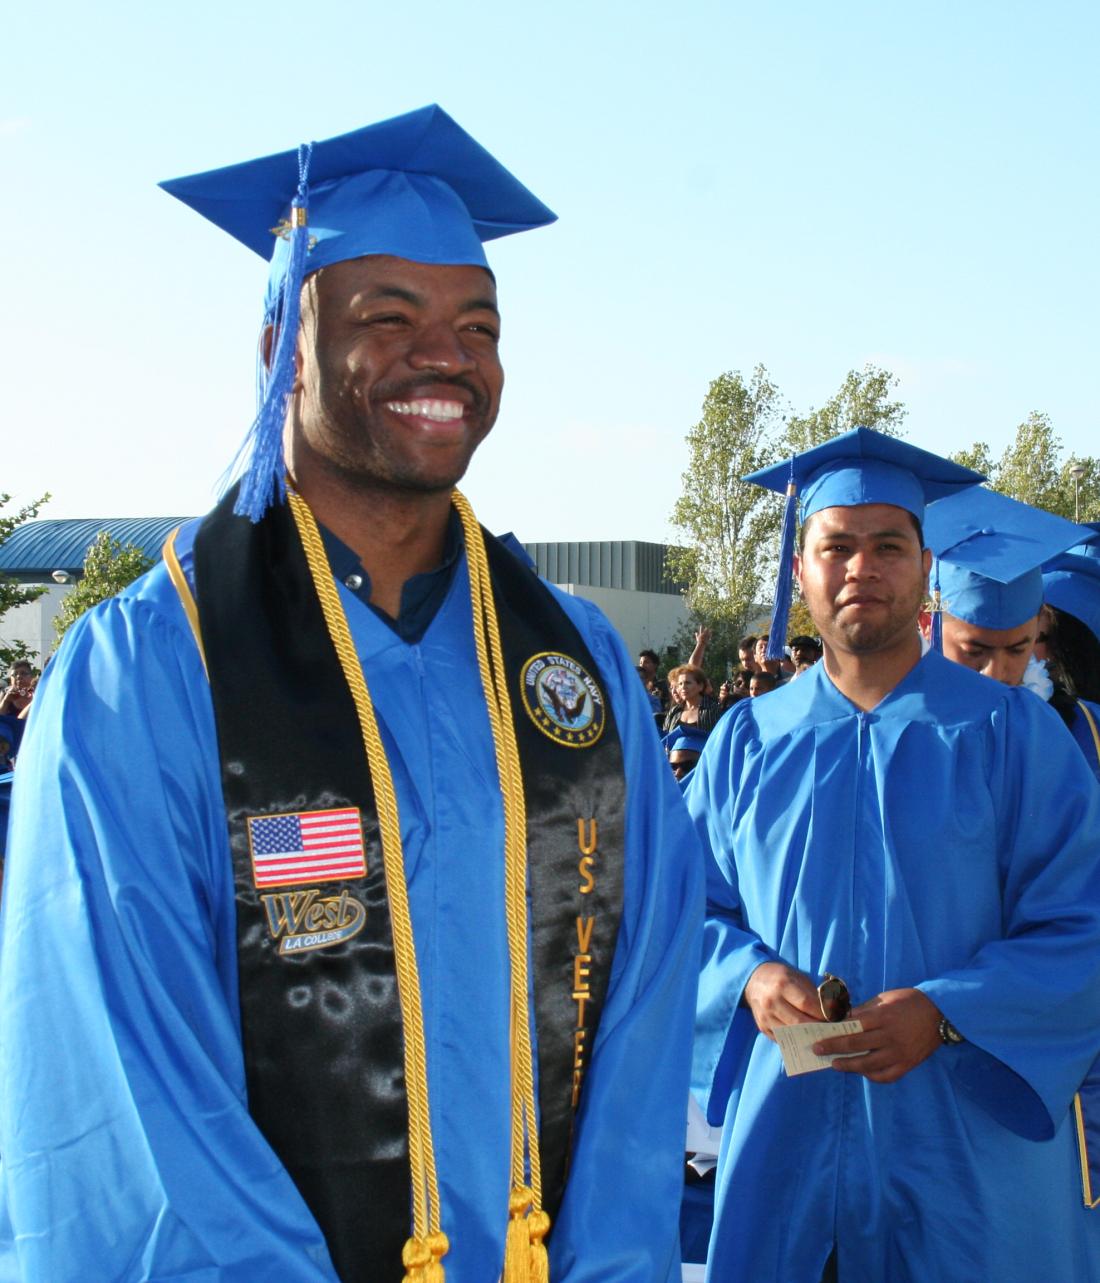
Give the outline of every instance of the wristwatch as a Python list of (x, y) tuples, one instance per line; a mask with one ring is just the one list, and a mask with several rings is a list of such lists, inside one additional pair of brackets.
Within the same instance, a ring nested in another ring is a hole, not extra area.
[(946, 1018), (941, 1016), (938, 1025), (938, 1031), (942, 1043), (949, 1045), (957, 1045), (963, 1043), (965, 1040), (963, 1036)]

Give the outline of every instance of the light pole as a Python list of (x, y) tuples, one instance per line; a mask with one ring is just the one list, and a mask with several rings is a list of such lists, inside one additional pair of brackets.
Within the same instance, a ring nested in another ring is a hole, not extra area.
[(1070, 472), (1074, 479), (1075, 495), (1075, 521), (1080, 523), (1079, 500), (1079, 487), (1081, 478), (1084, 476), (1086, 470), (1084, 466), (1080, 464), (1076, 464), (1071, 467)]

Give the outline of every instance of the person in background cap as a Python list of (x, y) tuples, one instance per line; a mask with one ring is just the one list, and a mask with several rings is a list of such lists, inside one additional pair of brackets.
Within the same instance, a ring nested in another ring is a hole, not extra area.
[(1054, 557), (1043, 566), (1044, 608), (1042, 618), (1044, 652), (1050, 672), (1056, 684), (1072, 702), (1069, 717), (1062, 711), (1072, 733), (1090, 762), (1100, 763), (1100, 581), (1100, 523), (1083, 523), (1077, 527), (1079, 540), (1065, 552)]
[(694, 728), (681, 726), (671, 731), (664, 739), (665, 750), (673, 775), (682, 785), (699, 760), (708, 738), (708, 733)]
[(1021, 685), (1039, 632), (1039, 615), (1043, 603), (1042, 564), (1077, 541), (1078, 531), (1074, 523), (980, 486), (930, 507), (925, 527), (926, 542), (935, 556), (931, 576), (933, 611), (941, 614), (942, 646), (936, 634), (934, 613), (924, 631), (949, 659), (1010, 685)]
[(597, 608), (542, 585), (512, 543), (484, 534), (455, 486), (498, 415), (503, 379), (497, 294), (482, 242), (551, 222), (553, 214), (437, 106), (323, 142), (164, 186), (271, 263), (261, 351), (260, 402), (236, 484), (210, 515), (177, 531), (159, 567), (73, 627), (47, 675), (17, 776), (0, 961), (0, 1145), (9, 1272), (44, 1283), (98, 1280), (467, 1283), (549, 1277), (562, 1283), (674, 1278), (688, 1054), (702, 906), (702, 869), (681, 797), (648, 728), (650, 708), (620, 641)]
[[(1044, 666), (1032, 656), (1043, 618), (1044, 578), (1041, 568), (1080, 542), (1081, 528), (1070, 521), (980, 487), (961, 496), (944, 500), (930, 508), (926, 529), (927, 543), (936, 555), (932, 573), (933, 602), (939, 604), (942, 624), (942, 650), (947, 658), (1009, 685), (1027, 685), (1055, 708), (1083, 750), (1090, 768), (1100, 781), (1100, 732), (1092, 734), (1100, 716), (1100, 707), (1073, 694), (1062, 679), (1053, 683)], [(934, 615), (925, 629), (930, 641), (936, 637)]]
[(822, 658), (822, 647), (819, 639), (806, 635), (798, 635), (790, 640), (789, 645), (792, 660), (795, 666), (795, 676), (811, 667)]
[[(790, 563), (824, 646), (824, 661), (767, 698), (748, 701), (723, 718), (690, 780), (685, 796), (712, 858), (692, 1089), (712, 1124), (725, 1124), (707, 1276), (716, 1283), (901, 1283), (910, 1280), (1100, 1279), (1100, 1222), (1085, 1207), (1070, 1101), (1100, 1047), (1100, 792), (1053, 712), (1028, 692), (987, 681), (932, 651), (922, 658), (917, 622), (931, 561), (921, 535), (926, 510), (951, 493), (969, 494), (981, 476), (905, 443), (859, 428), (750, 479), (788, 494), (787, 532), (793, 544), (795, 502), (802, 499), (801, 545)], [(778, 1028), (823, 1020), (818, 988), (828, 973), (846, 983), (860, 1033), (810, 1035), (817, 1054), (848, 1056), (803, 1077), (786, 1077), (775, 1035)]]

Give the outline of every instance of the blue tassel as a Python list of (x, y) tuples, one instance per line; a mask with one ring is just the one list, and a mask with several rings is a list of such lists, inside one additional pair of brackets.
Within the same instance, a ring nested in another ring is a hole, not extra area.
[(766, 656), (767, 661), (780, 660), (784, 657), (792, 590), (793, 559), (798, 500), (792, 460), (782, 523), (776, 586)]
[(273, 326), (274, 348), (269, 365), (265, 367), (262, 349), (259, 357), (258, 388), (258, 410), (240, 454), (250, 450), (247, 468), (242, 478), (234, 512), (257, 523), (271, 504), (285, 499), (285, 468), (283, 452), (283, 438), (286, 413), (295, 376), (295, 352), (300, 316), (300, 296), (309, 246), (309, 229), (307, 223), (308, 191), (308, 173), (313, 143), (299, 147), (299, 184), (291, 209), (289, 237), (290, 250), (286, 271), (275, 301), (265, 315), (264, 326)]
[(933, 565), (933, 586), (930, 611), (931, 615), (930, 638), (930, 647), (939, 653), (943, 654), (942, 629), (942, 605), (939, 578), (939, 563), (938, 558), (934, 558)]

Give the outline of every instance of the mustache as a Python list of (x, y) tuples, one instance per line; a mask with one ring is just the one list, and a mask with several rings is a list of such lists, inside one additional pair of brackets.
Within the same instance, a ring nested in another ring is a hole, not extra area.
[(416, 400), (424, 390), (431, 389), (435, 395), (440, 387), (450, 387), (462, 389), (470, 399), (470, 408), (482, 413), (488, 407), (488, 397), (469, 377), (463, 374), (448, 376), (437, 373), (424, 373), (399, 382), (395, 381), (376, 384), (372, 390), (371, 400), (375, 402)]

